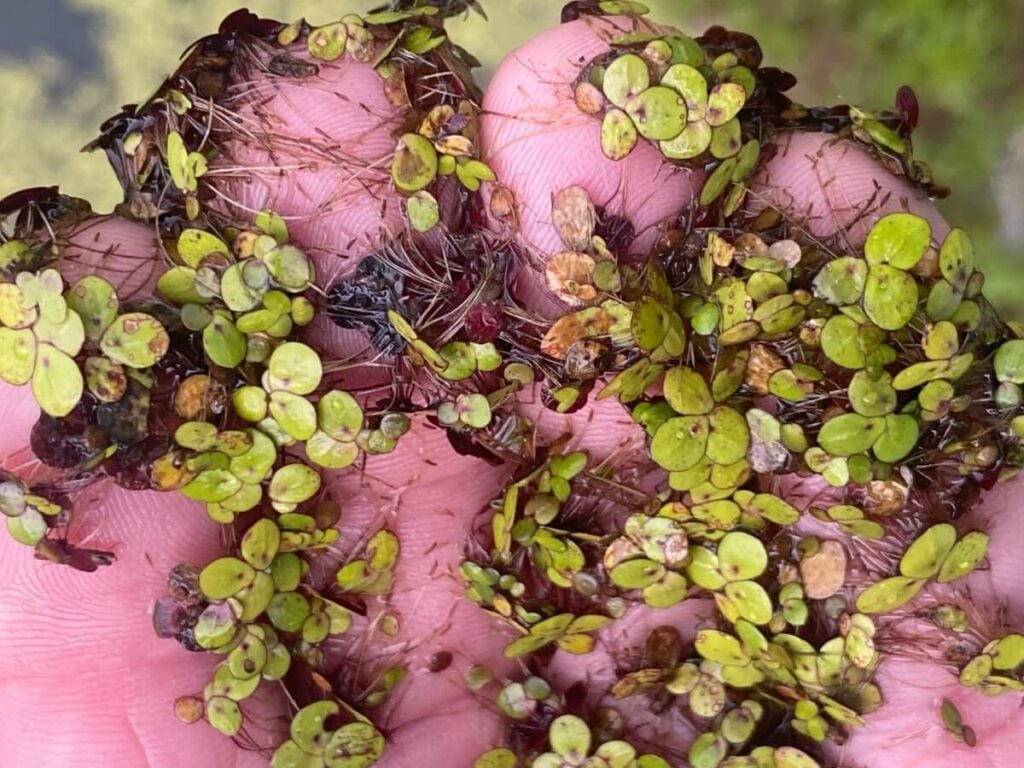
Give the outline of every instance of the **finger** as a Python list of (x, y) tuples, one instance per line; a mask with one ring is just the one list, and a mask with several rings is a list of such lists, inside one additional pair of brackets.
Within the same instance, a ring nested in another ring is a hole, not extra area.
[(626, 17), (585, 17), (545, 32), (506, 56), (494, 74), (484, 99), (481, 125), (483, 157), (515, 198), (516, 237), (528, 255), (530, 270), (525, 272), (521, 293), (532, 307), (549, 315), (558, 312), (558, 305), (551, 302), (540, 273), (548, 257), (565, 249), (551, 218), (552, 197), (561, 190), (576, 185), (583, 187), (606, 217), (622, 217), (635, 234), (625, 244), (630, 253), (649, 250), (662, 226), (680, 214), (692, 199), (694, 187), (689, 172), (670, 164), (653, 144), (642, 142), (624, 160), (612, 161), (601, 152), (601, 121), (580, 111), (575, 105), (572, 85), (585, 64), (610, 50), (610, 38), (643, 23)]
[[(361, 472), (331, 472), (326, 479), (332, 494), (342, 502), (341, 541), (350, 550), (349, 559), (361, 555), (368, 538), (384, 527), (397, 536), (401, 550), (390, 595), (370, 605), (369, 635), (341, 639), (335, 660), (347, 676), (372, 680), (387, 668), (405, 667), (408, 676), (374, 717), (389, 734), (386, 765), (468, 764), (498, 740), (499, 720), (495, 712), (483, 709), (464, 681), (469, 667), (483, 664), (499, 674), (510, 671), (508, 662), (501, 662), (501, 650), (507, 639), (492, 619), (462, 597), (465, 586), (458, 572), (463, 546), (473, 522), (505, 482), (509, 467), (484, 465), (478, 458), (457, 455), (443, 431), (418, 418), (391, 455), (369, 458)], [(441, 729), (443, 722), (467, 722), (458, 737), (422, 740), (422, 734)], [(451, 665), (433, 674), (427, 671), (435, 654), (451, 654)], [(397, 620), (397, 632), (388, 636), (379, 627), (384, 612)]]
[(85, 275), (100, 274), (113, 284), (121, 301), (151, 297), (157, 279), (165, 266), (160, 238), (154, 227), (114, 215), (90, 215), (83, 218), (59, 224), (56, 230), (56, 243), (61, 255), (60, 269), (66, 283), (71, 284)]
[[(397, 535), (402, 549), (392, 590), (382, 605), (372, 605), (368, 625), (376, 626), (382, 611), (398, 620), (398, 633), (387, 637), (378, 630), (367, 636), (341, 639), (334, 660), (346, 669), (355, 665), (371, 672), (400, 663), (409, 673), (377, 715), (389, 735), (388, 767), (430, 763), (470, 764), (481, 753), (502, 742), (502, 721), (494, 702), (495, 687), (476, 693), (467, 686), (466, 673), (472, 666), (487, 666), (494, 678), (520, 680), (519, 663), (505, 657), (503, 652), (512, 635), (495, 617), (463, 597), (467, 585), (459, 572), (467, 541), (477, 527), (489, 528), (491, 503), (500, 497), (513, 469), (512, 465), (489, 466), (476, 457), (457, 455), (443, 432), (419, 417), (392, 455), (370, 458), (361, 472), (330, 473), (327, 484), (344, 505), (341, 542), (356, 543), (348, 558), (360, 555), (362, 542), (384, 526)], [(558, 442), (563, 451), (585, 450), (593, 464), (608, 463), (626, 480), (636, 479), (627, 468), (643, 446), (643, 432), (611, 401), (592, 402), (575, 414), (562, 416), (543, 408), (536, 394), (530, 391), (519, 402), (519, 416), (534, 424), (537, 446)], [(458, 738), (424, 739), (424, 734), (445, 724), (459, 733)], [(437, 654), (451, 654), (450, 665), (433, 673), (428, 670)], [(624, 647), (634, 642), (615, 635), (614, 645)]]
[[(379, 248), (383, 236), (405, 231), (400, 197), (391, 183), (390, 164), (395, 145), (393, 134), (403, 119), (402, 112), (387, 100), (381, 78), (370, 63), (357, 62), (348, 55), (329, 63), (312, 58), (304, 43), (273, 49), (257, 41), (242, 39), (234, 60), (230, 82), (216, 109), (223, 132), (220, 156), (214, 161), (206, 178), (216, 197), (215, 207), (232, 221), (248, 221), (260, 209), (269, 208), (285, 218), (294, 240), (317, 260), (321, 278), (327, 285), (353, 269), (358, 260)], [(270, 58), (286, 56), (310, 69), (301, 77), (274, 74)]]
[(1021, 548), (1024, 544), (1024, 509), (1020, 502), (1024, 495), (1024, 477), (1017, 477), (1010, 481), (998, 485), (983, 497), (983, 501), (965, 519), (966, 528), (983, 531), (990, 536), (988, 570), (971, 573), (967, 579), (972, 591), (987, 596), (992, 618), (999, 618), (992, 629), (1024, 632), (1024, 570), (1020, 563)]
[[(961, 685), (955, 675), (965, 659), (946, 659), (943, 654), (961, 640), (915, 616), (915, 604), (948, 602), (963, 605), (975, 636), (986, 642), (1014, 629), (1022, 614), (1015, 592), (1021, 576), (1015, 558), (1017, 534), (1010, 500), (1022, 493), (1019, 480), (983, 494), (973, 513), (956, 523), (959, 531), (980, 530), (992, 535), (988, 566), (947, 587), (928, 587), (919, 600), (893, 616), (877, 616), (876, 621), (883, 629), (876, 642), (883, 660), (875, 678), (884, 699), (880, 710), (867, 718), (868, 726), (853, 729), (847, 743), (828, 749), (843, 765), (909, 764), (930, 753), (934, 765), (959, 765), (967, 761), (1000, 766), (1021, 745), (1020, 728), (1022, 714), (1010, 697), (989, 698)], [(794, 133), (777, 138), (777, 152), (753, 180), (752, 196), (758, 206), (771, 205), (809, 234), (854, 249), (861, 247), (869, 231), (883, 215), (907, 210), (929, 220), (934, 240), (941, 241), (950, 228), (931, 201), (902, 178), (886, 173), (866, 151), (852, 142), (818, 135)], [(890, 526), (888, 535), (896, 544), (888, 549), (834, 533), (829, 537), (843, 540), (864, 585), (897, 572), (897, 562), (922, 525), (939, 519), (945, 510), (913, 505), (928, 504), (928, 496), (916, 496), (904, 511), (897, 513), (908, 526)], [(944, 697), (953, 702), (979, 737), (977, 748), (957, 743), (942, 722), (941, 707)], [(820, 482), (783, 479), (782, 488), (793, 503), (824, 505), (830, 492)], [(899, 631), (885, 632), (886, 623), (894, 622)]]
[[(855, 729), (851, 739), (843, 745), (828, 750), (839, 765), (868, 768), (879, 765), (919, 765), (924, 758), (930, 765), (953, 768), (964, 765), (993, 768), (1015, 764), (1022, 744), (1021, 729), (1024, 721), (1018, 697), (1010, 696), (990, 697), (965, 687), (940, 664), (927, 662), (893, 661), (883, 668), (883, 692), (886, 702), (879, 712), (866, 718), (868, 725)], [(968, 726), (976, 732), (976, 746), (956, 742), (943, 723), (941, 711), (944, 698), (954, 703)]]
[(782, 133), (771, 142), (776, 153), (758, 172), (751, 181), (753, 207), (774, 206), (813, 237), (833, 238), (837, 236), (853, 247), (860, 247), (877, 220), (888, 213), (908, 211), (926, 218), (932, 226), (933, 238), (941, 243), (950, 227), (927, 195), (904, 178), (886, 172), (864, 147), (851, 140), (807, 132)]
[(575, 656), (558, 651), (552, 662), (549, 678), (562, 691), (579, 682), (586, 684), (588, 704), (595, 710), (600, 707), (612, 707), (622, 715), (626, 732), (634, 746), (648, 745), (648, 749), (671, 761), (684, 759), (691, 744), (702, 730), (683, 708), (674, 706), (653, 708), (651, 700), (642, 694), (617, 699), (610, 691), (624, 671), (631, 672), (643, 667), (645, 646), (650, 635), (655, 629), (669, 627), (678, 632), (681, 648), (692, 648), (697, 632), (702, 628), (715, 626), (715, 605), (710, 599), (691, 598), (667, 609), (654, 610), (644, 605), (634, 605), (619, 619), (601, 632), (597, 647), (590, 654)]

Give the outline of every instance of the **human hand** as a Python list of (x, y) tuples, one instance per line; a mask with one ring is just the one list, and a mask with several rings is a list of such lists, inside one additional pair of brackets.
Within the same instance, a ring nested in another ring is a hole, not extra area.
[[(283, 687), (268, 685), (245, 704), (245, 733), (233, 743), (202, 723), (186, 727), (171, 716), (173, 699), (202, 690), (217, 659), (155, 637), (150, 616), (154, 600), (166, 594), (167, 572), (180, 561), (202, 565), (232, 549), (232, 542), (197, 503), (154, 491), (126, 491), (106, 484), (81, 491), (68, 537), (77, 546), (114, 551), (117, 563), (88, 574), (29, 559), (25, 547), (2, 541), (6, 588), (0, 598), (0, 638), (8, 652), (4, 677), (11, 714), (0, 725), (10, 764), (179, 765), (266, 765), (294, 713)], [(382, 706), (367, 712), (386, 737), (380, 765), (470, 765), (483, 752), (505, 742), (508, 723), (493, 704), (496, 684), (474, 692), (464, 679), (470, 666), (486, 666), (499, 681), (522, 679), (522, 662), (504, 657), (511, 630), (465, 598), (458, 566), (491, 501), (523, 470), (514, 462), (493, 463), (455, 451), (444, 430), (420, 414), (393, 452), (324, 473), (328, 494), (342, 506), (337, 552), (312, 556), (311, 582), (329, 596), (338, 564), (361, 556), (367, 539), (384, 526), (397, 536), (401, 549), (389, 595), (370, 599), (347, 633), (327, 642), (323, 667), (336, 695), (359, 707), (384, 670), (401, 666), (407, 673)], [(267, 74), (265, 48), (254, 44), (240, 53), (215, 126), (221, 153), (203, 180), (214, 196), (202, 201), (220, 216), (248, 226), (253, 212), (269, 207), (286, 219), (292, 241), (312, 256), (325, 291), (406, 227), (404, 200), (392, 187), (389, 168), (403, 114), (387, 100), (373, 69), (347, 57), (320, 66), (313, 78)], [(692, 211), (703, 182), (700, 173), (667, 162), (655, 146), (640, 142), (626, 160), (611, 161), (601, 151), (600, 122), (574, 108), (570, 86), (583, 64), (609, 50), (608, 36), (636, 22), (590, 17), (555, 28), (508, 57), (494, 77), (481, 107), (480, 155), (515, 200), (514, 216), (492, 218), (491, 228), (512, 233), (520, 260), (507, 300), (547, 322), (567, 311), (546, 288), (545, 261), (562, 247), (550, 215), (553, 195), (580, 184), (606, 215), (628, 219), (636, 236), (622, 250), (643, 255), (667, 226)], [(959, 531), (982, 530), (993, 536), (988, 566), (949, 586), (928, 586), (923, 604), (956, 603), (968, 613), (969, 631), (954, 639), (908, 609), (890, 623), (878, 617), (882, 707), (841, 746), (830, 739), (822, 747), (822, 765), (914, 765), (927, 750), (931, 765), (1009, 765), (1021, 720), (1014, 696), (990, 698), (959, 684), (954, 672), (987, 641), (1022, 628), (1014, 500), (1021, 486), (1008, 484), (985, 494), (978, 508), (955, 522)], [(878, 165), (873, 155), (853, 141), (805, 133), (777, 135), (778, 151), (750, 182), (749, 208), (773, 205), (810, 236), (859, 249), (872, 225), (886, 213), (907, 209), (931, 221), (933, 242), (942, 243), (949, 228), (923, 193)], [(665, 489), (665, 473), (649, 458), (644, 431), (614, 399), (588, 402), (567, 416), (544, 406), (538, 390), (517, 393), (511, 411), (532, 421), (536, 445), (586, 451), (590, 465), (607, 465), (637, 496)], [(674, 625), (689, 650), (697, 630), (721, 624), (705, 592), (664, 610), (635, 605), (598, 635), (597, 648), (581, 657), (560, 651), (529, 669), (544, 676), (559, 695), (583, 680), (588, 697), (572, 711), (593, 712), (618, 676), (639, 667), (640, 650), (652, 627)], [(147, 295), (164, 266), (154, 226), (116, 216), (92, 216), (57, 229), (66, 283), (95, 272), (112, 281), (122, 299)], [(303, 337), (326, 360), (350, 361), (332, 382), (376, 400), (395, 386), (416, 402), (421, 374), (378, 357), (360, 331), (336, 327), (320, 313)], [(863, 585), (892, 574), (904, 549), (926, 524), (945, 518), (946, 510), (927, 506), (937, 498), (915, 488), (916, 499), (882, 544), (837, 533), (806, 517), (797, 530), (839, 540), (849, 553), (851, 584)], [(613, 702), (627, 717), (624, 738), (681, 766), (692, 741), (711, 722), (694, 718), (682, 702), (656, 714), (644, 696)], [(29, 479), (38, 468), (25, 443), (39, 412), (28, 389), (5, 388), (5, 468)], [(955, 743), (938, 715), (943, 696), (954, 702), (977, 736), (974, 748)], [(782, 479), (787, 498), (801, 508), (824, 492), (820, 482)], [(462, 229), (459, 192), (437, 193), (450, 231)], [(308, 676), (288, 690), (302, 705), (318, 696)], [(436, 231), (420, 242), (428, 254), (445, 247)], [(491, 185), (483, 185), (487, 210), (502, 212)], [(605, 498), (607, 515), (628, 506)], [(314, 64), (301, 45), (288, 54)], [(397, 632), (387, 633), (386, 617), (397, 617)]]

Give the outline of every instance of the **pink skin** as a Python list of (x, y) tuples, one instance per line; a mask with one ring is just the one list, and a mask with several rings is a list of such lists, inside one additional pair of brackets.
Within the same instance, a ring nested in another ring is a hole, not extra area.
[[(201, 508), (174, 495), (97, 489), (83, 502), (71, 532), (72, 542), (117, 552), (117, 564), (92, 575), (33, 561), (25, 548), (0, 535), (0, 648), (0, 688), (6, 704), (0, 728), (5, 765), (146, 766), (266, 766), (268, 751), (241, 749), (203, 724), (185, 727), (170, 715), (174, 697), (200, 691), (216, 659), (156, 638), (149, 623), (152, 601), (164, 593), (166, 573), (177, 561), (204, 563), (221, 553), (218, 533)], [(340, 556), (356, 552), (367, 536), (385, 524), (399, 535), (403, 550), (392, 595), (331, 648), (334, 658), (366, 672), (402, 661), (410, 673), (378, 717), (389, 738), (382, 768), (429, 765), (468, 766), (484, 750), (500, 743), (501, 723), (492, 706), (494, 687), (470, 694), (462, 680), (470, 664), (487, 664), (499, 677), (518, 674), (519, 665), (501, 657), (508, 632), (463, 599), (456, 571), (462, 542), (511, 471), (454, 454), (441, 432), (420, 418), (394, 454), (369, 460), (364, 470), (332, 473), (326, 480), (343, 505)], [(379, 234), (402, 226), (396, 199), (385, 193), (389, 146), (372, 144), (366, 131), (395, 120), (367, 66), (345, 64), (324, 66), (318, 80), (256, 84), (262, 107), (233, 104), (258, 142), (235, 150), (214, 173), (226, 177), (220, 189), (235, 215), (270, 205), (287, 214), (295, 241), (315, 254), (322, 277), (347, 272), (378, 243)], [(530, 249), (535, 268), (560, 247), (549, 223), (550, 195), (568, 184), (583, 184), (598, 203), (633, 220), (644, 248), (689, 201), (693, 189), (685, 173), (668, 167), (653, 148), (642, 145), (628, 160), (615, 165), (600, 155), (595, 122), (576, 113), (568, 86), (579, 60), (604, 51), (609, 22), (576, 22), (547, 33), (508, 57), (491, 82), (483, 125), (484, 155), (517, 197), (520, 242)], [(947, 669), (926, 661), (899, 661), (883, 665), (879, 678), (887, 704), (836, 753), (842, 765), (1000, 766), (1014, 763), (1023, 723), (1016, 697), (988, 699), (960, 687)], [(890, 193), (879, 201), (885, 211), (909, 207), (930, 217), (940, 238), (945, 224), (928, 201), (880, 169), (858, 147), (796, 135), (761, 175), (751, 200), (771, 199), (822, 237), (850, 224), (859, 201), (869, 200), (877, 183)], [(1020, 482), (993, 491), (969, 522), (993, 535), (990, 569), (972, 576), (967, 586), (985, 608), (982, 624), (996, 626), (997, 594), (1010, 596), (1001, 620), (1010, 628), (1024, 629), (1019, 498)], [(637, 607), (600, 635), (596, 652), (583, 658), (556, 653), (549, 672), (557, 684), (587, 678), (599, 698), (616, 666), (637, 660), (647, 630), (668, 622), (689, 639), (708, 615), (707, 603), (695, 601), (661, 613)], [(64, 251), (133, 293), (150, 283), (159, 258), (156, 240), (147, 228), (114, 219), (95, 219), (79, 227)], [(621, 465), (642, 455), (642, 435), (615, 402), (594, 403), (571, 417), (556, 416), (528, 397), (522, 404), (544, 442), (570, 435), (570, 445)], [(31, 469), (25, 440), (38, 412), (27, 388), (0, 391), (0, 456), (6, 468)], [(265, 748), (281, 737), (289, 714), (279, 689), (273, 688), (255, 704), (248, 705), (250, 747)], [(693, 732), (675, 715), (659, 723), (630, 703), (624, 707), (638, 732), (664, 747), (677, 765)], [(954, 744), (939, 722), (938, 703), (944, 695), (956, 701), (980, 740), (973, 750)], [(363, 342), (351, 335), (315, 336), (333, 356), (358, 352)], [(558, 311), (536, 281), (523, 295), (539, 311)], [(436, 674), (425, 669), (431, 655), (442, 649), (454, 654), (453, 666)], [(377, 629), (384, 607), (400, 619), (398, 637), (387, 637)], [(323, 152), (309, 150), (314, 123), (329, 133)], [(847, 234), (856, 245), (869, 225), (861, 222)], [(358, 158), (338, 157), (336, 147), (357, 146)], [(276, 135), (270, 146), (260, 143), (268, 129)], [(250, 170), (281, 164), (290, 171)], [(330, 575), (327, 558), (314, 572)], [(366, 184), (381, 193), (367, 199)], [(658, 479), (641, 465), (639, 475)]]

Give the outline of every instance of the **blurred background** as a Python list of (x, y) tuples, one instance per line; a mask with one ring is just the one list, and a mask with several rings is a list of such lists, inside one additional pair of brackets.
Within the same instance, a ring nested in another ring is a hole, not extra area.
[[(1024, 320), (1024, 242), (1024, 1), (1010, 0), (776, 0), (768, 6), (759, 0), (646, 0), (655, 18), (697, 35), (714, 22), (754, 34), (763, 46), (766, 62), (791, 70), (801, 81), (791, 95), (803, 104), (853, 103), (869, 109), (890, 106), (900, 84), (912, 84), (921, 102), (921, 124), (915, 135), (915, 154), (931, 164), (937, 180), (953, 188), (953, 197), (941, 204), (949, 220), (970, 230), (988, 277), (986, 293), (1001, 307)], [(101, 153), (81, 155), (78, 149), (93, 137), (99, 124), (122, 104), (147, 98), (192, 40), (215, 29), (222, 17), (243, 3), (258, 14), (287, 21), (303, 14), (314, 25), (338, 19), (345, 12), (368, 10), (384, 0), (99, 0), (0, 0), (3, 11), (0, 37), (0, 196), (26, 186), (59, 183), (65, 192), (89, 199), (97, 210), (107, 210), (119, 200), (119, 191)], [(502, 55), (539, 31), (558, 22), (561, 0), (482, 0), (490, 21), (472, 13), (451, 25), (452, 37), (482, 59), (484, 83)]]

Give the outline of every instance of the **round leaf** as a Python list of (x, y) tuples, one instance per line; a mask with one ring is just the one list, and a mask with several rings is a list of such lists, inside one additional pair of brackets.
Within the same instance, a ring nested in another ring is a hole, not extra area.
[(320, 488), (321, 480), (320, 475), (304, 464), (293, 463), (283, 466), (275, 472), (270, 484), (269, 492), (272, 499), (279, 502), (297, 504), (307, 500), (316, 494)]
[(909, 322), (916, 312), (918, 301), (918, 288), (913, 276), (902, 270), (888, 265), (880, 264), (870, 268), (865, 288), (864, 299), (864, 309), (870, 319), (881, 328), (892, 331), (901, 329)]
[(427, 187), (438, 174), (438, 154), (432, 143), (425, 137), (412, 133), (407, 133), (401, 137), (396, 147), (391, 172), (396, 188), (406, 192), (417, 192)]
[(824, 424), (819, 433), (818, 442), (822, 449), (832, 456), (844, 457), (865, 452), (872, 447), (883, 431), (885, 423), (882, 419), (870, 419), (855, 413), (846, 413), (831, 419)]
[(13, 385), (19, 386), (28, 382), (31, 378), (36, 362), (36, 340), (31, 330), (27, 329), (14, 330), (7, 328), (0, 328), (0, 378)]
[(590, 752), (591, 739), (590, 729), (582, 719), (573, 715), (562, 715), (554, 720), (549, 727), (549, 740), (551, 748), (568, 761), (579, 764)]
[(269, 567), (271, 562), (276, 555), (280, 544), (280, 531), (275, 523), (271, 520), (264, 518), (253, 524), (245, 533), (240, 544), (240, 551), (244, 560), (254, 568), (262, 571)]
[(71, 412), (81, 399), (84, 388), (84, 382), (81, 372), (73, 359), (63, 352), (47, 344), (40, 344), (37, 352), (35, 368), (32, 377), (32, 389), (34, 397), (42, 410), (52, 416), (59, 418), (65, 416)]
[(865, 258), (870, 265), (888, 264), (902, 270), (910, 270), (918, 263), (928, 249), (931, 239), (931, 229), (927, 220), (916, 215), (905, 213), (894, 213), (881, 218), (870, 232), (864, 246)]
[(312, 393), (320, 383), (323, 373), (320, 357), (310, 346), (297, 342), (288, 342), (277, 348), (271, 356), (268, 365), (269, 376), (268, 381), (270, 390), (285, 390), (300, 396)]
[(627, 103), (649, 87), (650, 83), (650, 76), (647, 63), (640, 57), (634, 54), (627, 54), (617, 58), (607, 67), (602, 86), (605, 95), (611, 103), (618, 107), (625, 107)]
[(86, 336), (93, 341), (99, 340), (103, 333), (116, 317), (118, 306), (118, 300), (113, 286), (105, 279), (89, 274), (74, 284), (66, 295), (67, 306), (80, 316), (84, 325)]
[(760, 576), (764, 571), (767, 565), (767, 553), (762, 541), (750, 534), (740, 531), (733, 531), (726, 534), (719, 543), (717, 552), (719, 569), (727, 581), (749, 580)]
[(675, 90), (662, 86), (655, 86), (645, 90), (630, 100), (625, 106), (625, 110), (632, 120), (639, 134), (649, 140), (670, 140), (679, 135), (686, 125), (687, 109), (685, 101)]
[(670, 471), (680, 471), (692, 468), (703, 458), (707, 447), (710, 425), (707, 417), (697, 416), (684, 416), (669, 419), (659, 428), (651, 442), (651, 456), (663, 468)]
[(210, 563), (200, 572), (199, 581), (199, 586), (204, 595), (211, 600), (222, 600), (233, 596), (252, 583), (255, 578), (256, 573), (252, 566), (238, 558), (230, 557), (222, 557)]

